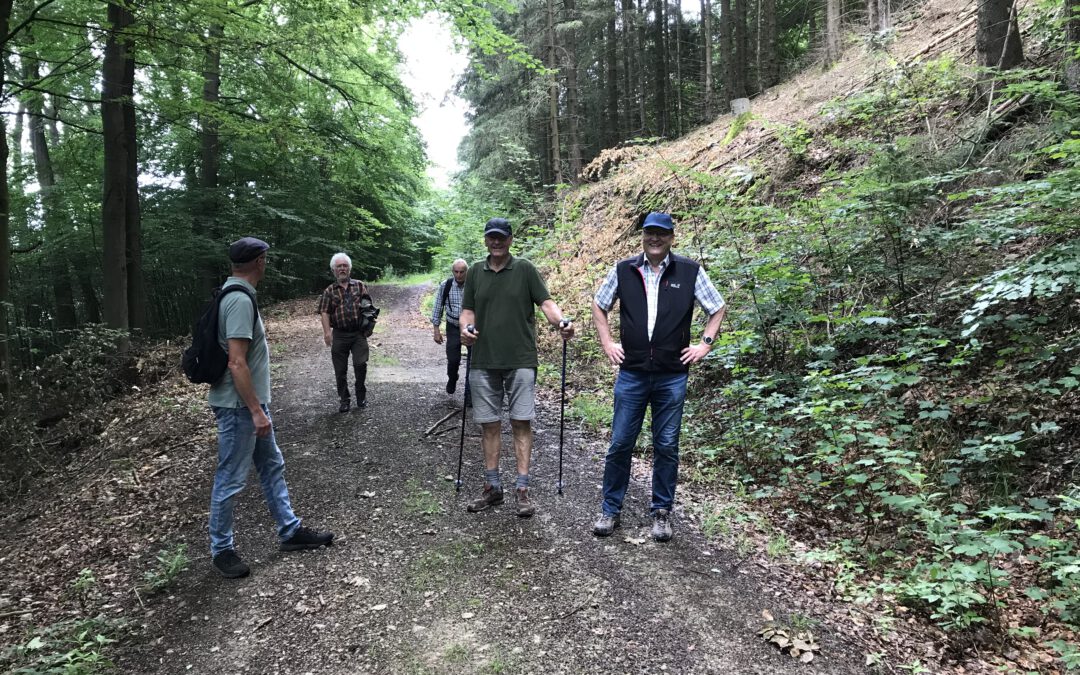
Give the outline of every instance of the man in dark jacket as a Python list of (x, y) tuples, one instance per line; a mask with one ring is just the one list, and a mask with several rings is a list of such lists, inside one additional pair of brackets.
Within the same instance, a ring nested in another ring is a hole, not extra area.
[[(631, 456), (648, 406), (652, 407), (653, 465), (651, 512), (653, 518), (652, 537), (658, 541), (668, 541), (672, 535), (670, 515), (674, 502), (678, 470), (678, 449), (682, 412), (686, 394), (689, 366), (707, 356), (720, 328), (726, 304), (698, 262), (670, 253), (674, 238), (674, 224), (669, 214), (653, 212), (644, 219), (642, 239), (644, 253), (619, 262), (611, 269), (597, 293), (592, 311), (601, 344), (611, 363), (620, 367), (615, 386), (611, 442), (604, 465), (602, 514), (592, 529), (597, 536), (609, 536), (620, 523), (620, 513), (630, 478)], [(690, 346), (691, 323), (695, 300), (709, 316), (699, 344)], [(613, 342), (607, 316), (617, 298), (620, 304), (620, 342)]]
[(369, 348), (367, 339), (374, 329), (373, 313), (378, 316), (364, 282), (351, 279), (351, 260), (346, 253), (337, 253), (331, 258), (330, 266), (336, 281), (326, 288), (320, 298), (317, 310), (321, 318), (325, 345), (330, 347), (335, 374), (337, 391), (340, 401), (339, 412), (346, 413), (350, 408), (350, 393), (347, 379), (349, 355), (352, 355), (355, 378), (356, 408), (366, 408), (366, 379)]

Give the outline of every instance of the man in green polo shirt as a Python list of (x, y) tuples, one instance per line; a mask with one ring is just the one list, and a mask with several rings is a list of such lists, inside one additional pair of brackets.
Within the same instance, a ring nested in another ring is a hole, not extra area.
[(484, 241), (489, 254), (486, 259), (473, 264), (467, 275), (460, 320), (462, 342), (473, 348), (469, 382), (475, 421), (483, 427), (482, 444), (485, 462), (485, 480), (482, 495), (468, 505), (468, 512), (479, 512), (504, 502), (499, 472), (502, 405), (506, 399), (512, 429), (517, 469), (515, 489), (516, 512), (519, 517), (531, 517), (535, 511), (528, 494), (529, 470), (533, 440), (531, 422), (535, 415), (535, 381), (538, 362), (535, 327), (535, 306), (539, 306), (548, 322), (559, 330), (564, 341), (574, 337), (574, 326), (568, 322), (562, 328), (563, 312), (550, 296), (543, 280), (531, 261), (511, 256), (512, 228), (505, 218), (491, 218), (485, 226)]

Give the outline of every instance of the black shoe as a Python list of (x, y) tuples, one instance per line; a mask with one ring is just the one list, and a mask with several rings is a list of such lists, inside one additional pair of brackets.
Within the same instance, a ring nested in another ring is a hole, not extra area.
[(344, 413), (348, 412), (350, 408), (350, 400), (342, 400), (339, 406), (339, 412)]
[(446, 386), (446, 390), (445, 388), (447, 394), (451, 394), (455, 393), (457, 380), (456, 378), (452, 379), (448, 379)]
[(291, 538), (281, 543), (280, 548), (281, 551), (293, 551), (311, 549), (316, 549), (324, 545), (328, 546), (332, 545), (334, 534), (331, 532), (320, 532), (306, 527), (300, 526)]
[(213, 557), (213, 565), (224, 578), (240, 578), (248, 576), (250, 572), (249, 566), (243, 562), (237, 553), (232, 549), (227, 549)]
[(361, 399), (357, 402), (356, 406), (358, 409), (362, 409), (367, 407), (367, 404), (366, 399)]

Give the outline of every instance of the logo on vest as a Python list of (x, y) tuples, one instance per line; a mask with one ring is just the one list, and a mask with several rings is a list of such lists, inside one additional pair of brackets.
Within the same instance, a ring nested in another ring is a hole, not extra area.
[(680, 289), (681, 285), (678, 283), (670, 283), (670, 288), (676, 289)]

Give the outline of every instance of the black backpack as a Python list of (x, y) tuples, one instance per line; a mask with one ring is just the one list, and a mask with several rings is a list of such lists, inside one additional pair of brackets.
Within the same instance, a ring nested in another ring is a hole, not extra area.
[(243, 286), (237, 284), (223, 288), (215, 289), (213, 298), (204, 310), (193, 328), (192, 343), (183, 353), (181, 365), (186, 376), (192, 383), (201, 383), (214, 384), (222, 378), (228, 366), (228, 352), (222, 349), (218, 340), (219, 324), (219, 311), (221, 300), (228, 294), (235, 291), (241, 291), (251, 299), (254, 311), (253, 324), (260, 314), (255, 297)]
[(443, 287), (443, 291), (441, 300), (440, 307), (446, 306), (449, 298), (451, 287), (454, 281), (454, 277), (448, 278)]

